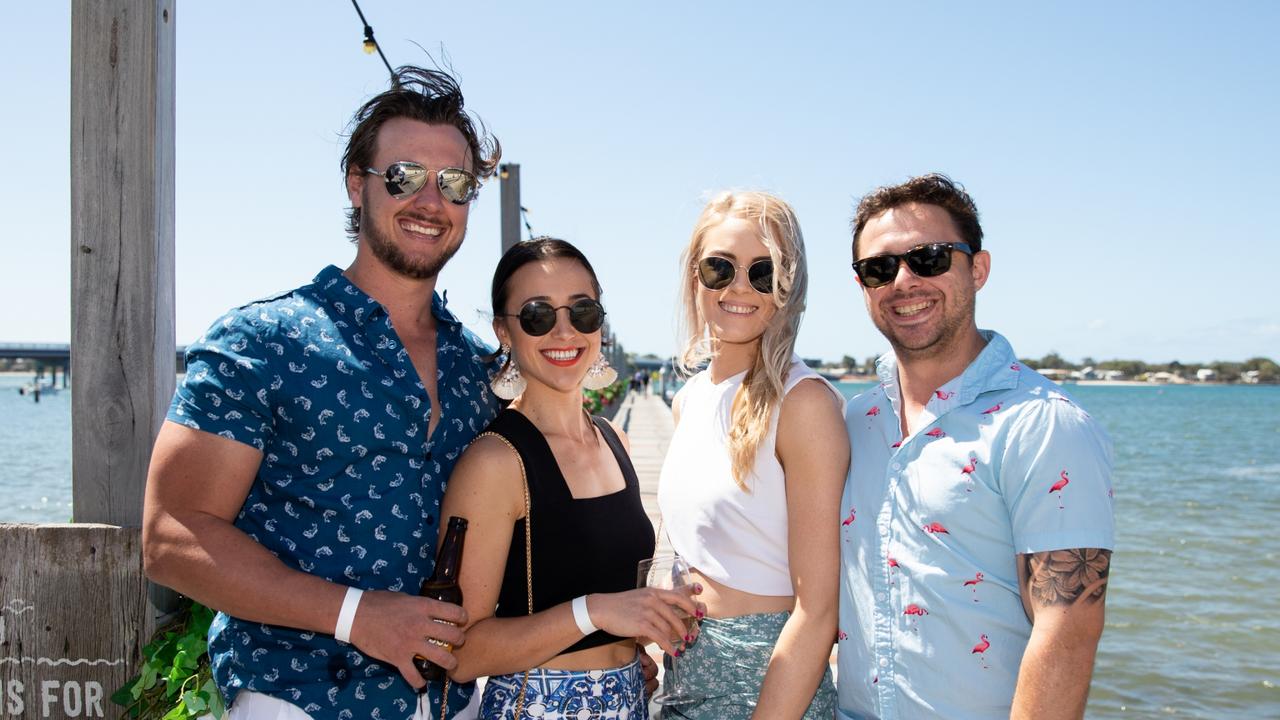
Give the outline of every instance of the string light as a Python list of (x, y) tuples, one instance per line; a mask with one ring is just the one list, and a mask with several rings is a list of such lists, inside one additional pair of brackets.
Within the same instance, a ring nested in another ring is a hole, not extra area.
[(394, 82), (395, 73), (380, 46), (375, 39), (373, 30), (371, 26), (365, 18), (357, 0), (352, 0), (353, 5), (358, 15), (363, 26), (364, 37), (363, 42), (363, 49), (366, 54), (372, 54), (376, 51), (381, 58)]

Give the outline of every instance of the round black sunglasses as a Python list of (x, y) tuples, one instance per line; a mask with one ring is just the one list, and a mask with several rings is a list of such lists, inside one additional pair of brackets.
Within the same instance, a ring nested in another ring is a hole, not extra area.
[(581, 298), (568, 305), (554, 306), (548, 302), (537, 300), (527, 302), (516, 314), (499, 314), (498, 317), (517, 317), (523, 331), (533, 337), (543, 336), (551, 332), (556, 324), (558, 311), (563, 309), (568, 311), (568, 318), (571, 326), (576, 330), (585, 334), (593, 333), (601, 329), (606, 313), (601, 304), (596, 300), (589, 298)]
[[(713, 255), (700, 259), (695, 268), (699, 280), (703, 286), (710, 290), (721, 290), (731, 285), (735, 278), (739, 266), (727, 258)], [(771, 294), (773, 290), (773, 263), (771, 259), (760, 259), (750, 264), (747, 270), (748, 280), (753, 289), (762, 294)]]

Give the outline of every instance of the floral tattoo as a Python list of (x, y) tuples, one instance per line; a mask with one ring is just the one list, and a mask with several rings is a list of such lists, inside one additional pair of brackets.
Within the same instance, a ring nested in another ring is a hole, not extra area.
[(1079, 603), (1092, 604), (1099, 602), (1104, 598), (1109, 575), (1111, 551), (1093, 548), (1081, 548), (1052, 551), (1021, 556), (1024, 564), (1023, 584), (1036, 606), (1067, 606)]

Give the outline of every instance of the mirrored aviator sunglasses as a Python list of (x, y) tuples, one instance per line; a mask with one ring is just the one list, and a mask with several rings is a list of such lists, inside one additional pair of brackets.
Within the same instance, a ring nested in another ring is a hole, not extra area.
[[(432, 171), (420, 164), (408, 161), (398, 161), (389, 165), (384, 173), (371, 168), (366, 168), (366, 172), (383, 178), (388, 193), (395, 199), (404, 199), (412, 196), (424, 187)], [(461, 168), (447, 167), (436, 171), (437, 186), (444, 198), (454, 204), (463, 205), (475, 198), (480, 187), (480, 181), (471, 173)]]
[(904, 253), (898, 255), (888, 254), (870, 257), (853, 262), (852, 266), (865, 288), (873, 289), (889, 284), (896, 278), (900, 262), (905, 261), (911, 272), (919, 277), (927, 278), (939, 276), (949, 271), (952, 264), (952, 250), (956, 250), (972, 256), (972, 250), (967, 243), (933, 243), (918, 246)]
[[(709, 290), (718, 291), (730, 286), (735, 278), (739, 266), (726, 258), (718, 256), (709, 256), (700, 260), (694, 268), (701, 284)], [(761, 259), (752, 263), (747, 269), (748, 280), (753, 289), (762, 294), (771, 294), (773, 290), (773, 263), (771, 259)]]
[[(583, 298), (565, 306), (555, 306), (543, 301), (532, 301), (527, 303), (513, 316), (518, 318), (522, 330), (528, 335), (534, 337), (544, 336), (552, 331), (555, 326), (558, 312), (563, 309), (568, 311), (568, 318), (571, 326), (579, 332), (586, 334), (594, 333), (602, 328), (606, 312), (598, 301), (588, 298)], [(507, 314), (500, 317), (513, 317)]]

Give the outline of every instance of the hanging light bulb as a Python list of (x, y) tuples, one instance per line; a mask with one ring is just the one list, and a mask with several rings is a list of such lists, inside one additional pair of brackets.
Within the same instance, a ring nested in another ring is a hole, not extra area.
[(366, 54), (373, 54), (377, 49), (377, 44), (373, 37), (373, 32), (370, 26), (366, 25), (364, 28), (364, 32), (363, 49)]

